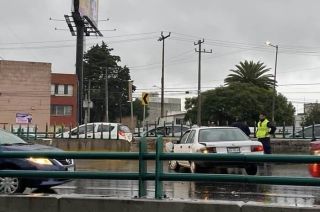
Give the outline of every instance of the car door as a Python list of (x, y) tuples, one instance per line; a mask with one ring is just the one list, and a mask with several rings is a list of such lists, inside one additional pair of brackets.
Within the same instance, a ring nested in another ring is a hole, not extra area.
[[(187, 140), (191, 131), (192, 130), (188, 131), (181, 137), (181, 138), (179, 142), (180, 143), (174, 144), (174, 153), (183, 153), (184, 147), (184, 145), (186, 145)], [(179, 164), (183, 166), (187, 164), (183, 161), (178, 161)]]
[[(181, 142), (179, 147), (178, 148), (180, 153), (190, 153), (192, 152), (192, 148), (191, 147), (194, 139), (195, 131), (196, 130), (190, 130), (192, 131), (187, 131), (189, 132), (187, 137), (186, 138), (186, 139), (181, 139)], [(180, 165), (188, 167), (189, 165), (189, 161), (185, 160), (183, 161), (179, 161), (179, 163)], [(183, 137), (184, 138), (185, 138), (186, 133)]]

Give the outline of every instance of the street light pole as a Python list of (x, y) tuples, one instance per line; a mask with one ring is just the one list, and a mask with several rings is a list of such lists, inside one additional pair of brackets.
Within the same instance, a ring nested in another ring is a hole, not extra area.
[(161, 118), (164, 117), (164, 55), (165, 43), (165, 39), (169, 37), (170, 37), (171, 33), (171, 32), (166, 36), (163, 35), (163, 32), (161, 32), (161, 36), (158, 40), (158, 41), (162, 41), (162, 68), (161, 85), (161, 110), (160, 114)]
[(275, 48), (276, 49), (275, 66), (274, 71), (274, 75), (273, 92), (272, 109), (272, 121), (274, 124), (275, 118), (274, 119), (275, 114), (275, 106), (276, 90), (276, 79), (277, 67), (278, 51), (278, 45), (273, 45), (271, 42), (267, 41), (266, 43), (267, 45)]

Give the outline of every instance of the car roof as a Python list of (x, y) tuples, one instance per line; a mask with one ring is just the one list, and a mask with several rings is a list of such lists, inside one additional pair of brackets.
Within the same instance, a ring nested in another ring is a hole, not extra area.
[(197, 130), (206, 129), (237, 129), (237, 127), (227, 127), (229, 126), (222, 127), (218, 127), (214, 126), (216, 127), (200, 126), (202, 127), (192, 128), (195, 129), (199, 129)]

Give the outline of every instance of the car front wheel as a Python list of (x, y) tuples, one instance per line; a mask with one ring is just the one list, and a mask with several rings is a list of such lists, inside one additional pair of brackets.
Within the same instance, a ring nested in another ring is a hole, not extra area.
[(170, 161), (169, 162), (169, 169), (172, 170), (178, 171), (180, 167), (180, 166), (177, 161), (172, 160)]
[(245, 168), (247, 174), (250, 175), (256, 175), (258, 171), (258, 167), (256, 165), (252, 165)]
[(5, 194), (23, 193), (26, 187), (23, 184), (22, 180), (18, 178), (12, 177), (0, 177), (0, 193)]

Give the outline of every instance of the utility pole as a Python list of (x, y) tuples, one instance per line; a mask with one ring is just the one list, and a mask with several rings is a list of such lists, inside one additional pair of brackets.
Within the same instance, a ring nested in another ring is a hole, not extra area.
[(89, 123), (91, 119), (90, 115), (91, 116), (90, 114), (91, 110), (91, 104), (90, 106), (91, 102), (91, 80), (89, 80), (88, 83), (88, 121)]
[(108, 83), (108, 67), (106, 67), (105, 72), (105, 122), (107, 122), (108, 124), (109, 120), (109, 106), (108, 108), (109, 98)]
[(132, 92), (133, 80), (128, 80), (128, 102), (130, 102), (131, 112), (131, 122), (130, 126), (133, 133), (135, 128), (135, 126), (134, 128), (133, 113), (133, 105)]
[(197, 119), (197, 125), (199, 126), (203, 125), (201, 123), (201, 109), (202, 105), (201, 94), (201, 54), (204, 53), (212, 53), (212, 48), (210, 51), (202, 50), (201, 49), (201, 44), (204, 43), (204, 39), (202, 40), (198, 40), (197, 44), (195, 41), (194, 45), (198, 45), (199, 50), (195, 49), (195, 52), (198, 52), (199, 54), (198, 74), (198, 102)]
[(85, 27), (82, 19), (79, 14), (74, 13), (74, 20), (76, 24), (77, 34), (76, 33), (77, 37), (76, 58), (76, 73), (78, 80), (78, 90), (77, 94), (78, 104), (78, 116), (77, 120), (79, 124), (83, 124), (83, 89), (83, 49), (84, 35), (84, 31)]
[(166, 36), (163, 35), (163, 32), (161, 32), (161, 36), (158, 40), (158, 41), (162, 41), (162, 68), (161, 85), (161, 118), (164, 117), (164, 55), (165, 39), (169, 37), (170, 37), (171, 33), (171, 32)]

